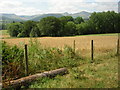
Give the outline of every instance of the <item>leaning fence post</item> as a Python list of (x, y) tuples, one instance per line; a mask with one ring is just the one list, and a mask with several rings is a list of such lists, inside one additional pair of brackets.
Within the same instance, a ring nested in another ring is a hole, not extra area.
[(27, 44), (25, 44), (25, 76), (29, 75), (28, 74), (28, 61), (27, 48)]
[(117, 45), (117, 55), (119, 55), (120, 53), (119, 52), (119, 47), (120, 49), (119, 45), (120, 46), (119, 40), (118, 38)]
[(94, 52), (93, 47), (93, 40), (91, 40), (91, 60), (93, 60), (94, 56), (93, 57)]
[(75, 41), (74, 39), (73, 45), (74, 55), (75, 53)]

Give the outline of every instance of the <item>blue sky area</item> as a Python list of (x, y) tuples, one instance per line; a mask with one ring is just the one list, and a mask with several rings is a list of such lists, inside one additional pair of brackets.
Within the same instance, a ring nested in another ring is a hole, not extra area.
[(112, 11), (118, 12), (118, 4), (119, 0), (1, 0), (0, 5), (0, 13), (13, 13), (19, 15), (31, 15), (47, 13), (62, 13), (66, 12), (71, 13), (75, 13), (83, 11), (93, 12), (97, 11), (95, 12), (109, 11), (107, 10)]

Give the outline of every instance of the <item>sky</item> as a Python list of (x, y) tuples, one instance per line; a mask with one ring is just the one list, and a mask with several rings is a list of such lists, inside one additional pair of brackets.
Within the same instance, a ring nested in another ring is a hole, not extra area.
[(19, 15), (34, 15), (39, 14), (56, 13), (62, 13), (66, 12), (71, 13), (77, 13), (82, 11), (95, 12), (109, 11), (113, 11), (118, 12), (118, 3), (120, 0), (1, 0), (0, 5), (0, 13), (11, 13), (11, 14), (13, 13)]

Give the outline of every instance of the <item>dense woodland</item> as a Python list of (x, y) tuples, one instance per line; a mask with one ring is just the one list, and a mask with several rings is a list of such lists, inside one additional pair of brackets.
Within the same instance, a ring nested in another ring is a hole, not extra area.
[(9, 32), (10, 36), (15, 37), (33, 37), (50, 36), (71, 36), (76, 35), (93, 34), (110, 33), (119, 33), (120, 23), (120, 13), (116, 13), (113, 11), (109, 11), (107, 12), (101, 12), (95, 13), (97, 12), (92, 13), (92, 14), (89, 19), (90, 20), (85, 21), (82, 17), (73, 18), (72, 16), (64, 16), (57, 18), (53, 16), (46, 17), (41, 19), (41, 20), (37, 22), (33, 21), (17, 22), (9, 23), (7, 28)]

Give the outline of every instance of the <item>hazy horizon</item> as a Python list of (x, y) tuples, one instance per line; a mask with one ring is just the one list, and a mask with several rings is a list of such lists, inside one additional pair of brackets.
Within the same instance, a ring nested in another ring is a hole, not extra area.
[(72, 1), (67, 0), (63, 1), (65, 0), (25, 0), (27, 1), (23, 0), (3, 0), (2, 2), (1, 0), (0, 7), (0, 13), (4, 13), (20, 15), (30, 15), (28, 16), (39, 14), (57, 13), (63, 13), (67, 12), (71, 14), (72, 13), (77, 13), (82, 11), (91, 12), (91, 13), (94, 12), (112, 11), (118, 12), (118, 4), (119, 0), (99, 0), (101, 1), (97, 0), (70, 0)]

